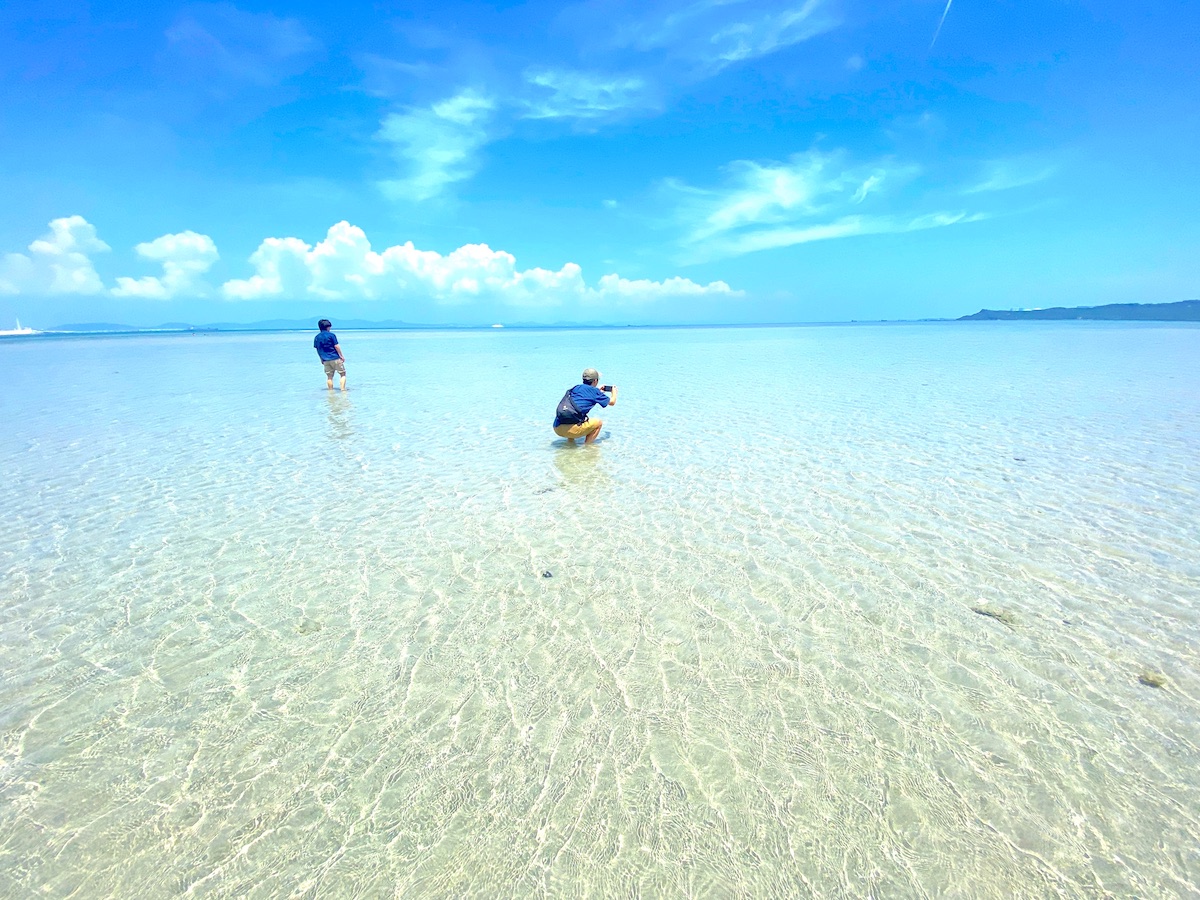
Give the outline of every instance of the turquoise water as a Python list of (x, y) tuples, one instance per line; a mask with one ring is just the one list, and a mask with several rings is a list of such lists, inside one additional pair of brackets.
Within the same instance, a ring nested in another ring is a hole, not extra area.
[[(340, 333), (351, 391), (329, 395), (308, 334), (185, 335), (7, 341), (0, 552), (0, 895), (7, 897), (754, 896), (1185, 897), (1200, 891), (1200, 329), (1188, 326), (1052, 323), (937, 323), (914, 325), (731, 329)], [(554, 404), (586, 365), (622, 389), (597, 446), (568, 447), (549, 431)]]

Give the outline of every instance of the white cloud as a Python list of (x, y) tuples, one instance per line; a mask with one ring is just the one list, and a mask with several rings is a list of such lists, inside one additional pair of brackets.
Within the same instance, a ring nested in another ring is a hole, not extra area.
[[(645, 51), (662, 50), (669, 56), (694, 62), (710, 72), (719, 70), (737, 62), (762, 57), (810, 39), (837, 27), (839, 20), (827, 0), (686, 0), (666, 0), (666, 2), (629, 4), (633, 12), (606, 29), (615, 45)], [(603, 21), (619, 19), (608, 0), (589, 3), (580, 18), (594, 27)]]
[(306, 292), (310, 278), (306, 258), (311, 246), (297, 238), (266, 238), (249, 260), (256, 270), (256, 274), (249, 279), (227, 281), (222, 287), (222, 292), (227, 298), (235, 300), (286, 297)]
[(1022, 187), (1049, 179), (1057, 173), (1057, 167), (1026, 158), (996, 160), (987, 165), (983, 178), (976, 184), (964, 190), (963, 193), (968, 194), (1001, 191)]
[(472, 177), (478, 169), (477, 153), (490, 139), (489, 128), (495, 107), (491, 99), (473, 90), (464, 90), (455, 96), (434, 104), (429, 109), (411, 109), (407, 112), (389, 114), (382, 122), (378, 137), (393, 146), (394, 154), (404, 173), (402, 177), (383, 181), (379, 186), (392, 198), (424, 201), (437, 197), (451, 184)]
[(905, 232), (979, 220), (983, 215), (957, 211), (928, 213), (896, 212), (883, 209), (873, 213), (857, 212), (858, 208), (882, 202), (885, 185), (902, 185), (917, 176), (916, 167), (881, 162), (868, 166), (847, 166), (840, 155), (813, 150), (794, 155), (785, 163), (761, 163), (742, 159), (727, 166), (727, 183), (720, 188), (702, 189), (670, 181), (666, 187), (677, 196), (677, 219), (685, 229), (681, 241), (686, 261), (710, 260), (816, 241), (870, 234)]
[(675, 297), (721, 296), (734, 297), (742, 295), (721, 281), (703, 285), (679, 277), (660, 281), (624, 279), (614, 274), (602, 277), (595, 288), (585, 284), (581, 267), (568, 261), (557, 271), (540, 268), (518, 269), (514, 255), (482, 244), (468, 244), (446, 255), (416, 248), (411, 241), (375, 252), (362, 229), (343, 221), (330, 228), (324, 241), (312, 246), (296, 238), (268, 238), (250, 258), (257, 271), (250, 279), (229, 281), (221, 289), (227, 298), (241, 300), (312, 297), (328, 300), (417, 300), (449, 305), (485, 300), (517, 307), (559, 306), (569, 302), (643, 302)]
[(219, 258), (216, 246), (210, 237), (190, 231), (164, 235), (150, 242), (138, 244), (134, 250), (144, 258), (162, 263), (163, 277), (146, 276), (141, 278), (117, 277), (117, 285), (111, 292), (114, 296), (161, 300), (168, 300), (178, 296), (203, 296), (209, 292), (202, 277)]
[(9, 252), (0, 262), (0, 294), (97, 294), (104, 290), (89, 254), (109, 251), (110, 247), (97, 238), (95, 228), (82, 217), (77, 215), (51, 220), (49, 233), (29, 245), (29, 255)]
[(851, 199), (851, 202), (857, 204), (862, 203), (870, 193), (879, 187), (883, 182), (885, 177), (883, 173), (876, 173), (867, 177), (862, 183)]
[(712, 61), (722, 63), (730, 63), (763, 56), (804, 41), (833, 28), (838, 22), (825, 10), (826, 4), (820, 0), (807, 0), (800, 4), (789, 3), (774, 11), (766, 11), (741, 21), (733, 22), (714, 32), (710, 39), (714, 52)]
[(720, 244), (720, 256), (730, 256), (824, 240), (865, 235), (910, 232), (982, 220), (987, 217), (981, 213), (956, 212), (927, 214), (907, 218), (896, 216), (845, 216), (832, 222), (798, 227), (784, 227), (766, 228), (728, 238)]
[(687, 240), (694, 243), (743, 229), (784, 222), (821, 213), (835, 200), (854, 188), (850, 203), (861, 194), (864, 199), (870, 188), (883, 180), (884, 172), (879, 169), (868, 174), (843, 168), (839, 156), (813, 151), (793, 155), (788, 162), (763, 164), (747, 160), (738, 160), (728, 166), (727, 186), (721, 189), (705, 190), (671, 185), (687, 195), (688, 218), (695, 223)]
[(537, 119), (566, 118), (593, 119), (631, 110), (650, 109), (657, 105), (649, 86), (643, 78), (635, 76), (606, 75), (559, 69), (527, 70), (525, 77), (526, 83), (541, 91), (542, 96), (526, 100), (524, 117)]
[(612, 273), (601, 277), (596, 288), (588, 291), (585, 299), (592, 301), (642, 303), (671, 298), (717, 296), (741, 297), (743, 291), (734, 291), (725, 281), (714, 281), (704, 286), (685, 278), (676, 276), (662, 281), (655, 281), (644, 279), (628, 280)]

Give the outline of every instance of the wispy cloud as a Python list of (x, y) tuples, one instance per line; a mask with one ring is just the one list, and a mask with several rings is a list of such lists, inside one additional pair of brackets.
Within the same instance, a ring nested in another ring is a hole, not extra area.
[(1013, 158), (992, 161), (986, 165), (981, 179), (975, 184), (965, 189), (962, 193), (969, 194), (1003, 191), (1026, 186), (1047, 180), (1057, 174), (1057, 166), (1029, 158)]
[[(366, 54), (357, 58), (365, 73), (363, 90), (380, 97), (408, 96), (415, 91), (427, 91), (430, 84), (457, 85), (456, 93), (430, 106), (413, 105), (383, 118), (376, 136), (391, 145), (402, 174), (378, 182), (390, 198), (425, 202), (445, 195), (452, 186), (474, 177), (481, 167), (481, 152), (486, 145), (520, 129), (522, 122), (542, 121), (577, 130), (664, 111), (674, 94), (737, 63), (770, 55), (837, 27), (839, 20), (834, 8), (838, 0), (588, 0), (567, 9), (557, 21), (559, 32), (576, 38), (575, 46), (559, 41), (541, 62), (502, 54), (475, 41), (442, 30), (404, 29), (410, 46), (402, 59)], [(571, 60), (588, 60), (588, 65), (575, 65)]]
[(187, 5), (166, 31), (169, 53), (173, 60), (183, 65), (191, 77), (201, 73), (208, 78), (215, 76), (225, 80), (261, 86), (273, 85), (307, 67), (321, 49), (320, 45), (296, 19), (278, 17), (272, 14), (246, 12), (229, 3)]
[(654, 2), (632, 2), (614, 7), (613, 3), (596, 1), (577, 6), (572, 17), (589, 28), (603, 20), (607, 25), (603, 32), (612, 46), (643, 51), (660, 51), (670, 57), (697, 65), (703, 72), (712, 73), (735, 63), (765, 56), (810, 39), (837, 27), (839, 19), (830, 0), (672, 0)]
[(532, 89), (529, 97), (523, 100), (524, 107), (523, 117), (537, 119), (597, 119), (631, 111), (652, 109), (657, 106), (655, 93), (645, 78), (629, 75), (609, 75), (564, 69), (531, 69), (526, 72), (524, 80)]
[(702, 55), (712, 64), (720, 66), (768, 55), (784, 48), (800, 43), (834, 28), (838, 21), (828, 12), (828, 5), (822, 0), (807, 0), (800, 4), (787, 4), (778, 10), (764, 12), (728, 23), (714, 32), (709, 39), (714, 52)]
[(28, 245), (29, 254), (7, 253), (0, 261), (0, 294), (28, 294), (41, 295), (98, 294), (104, 290), (91, 258), (91, 254), (110, 251), (110, 247), (97, 237), (95, 228), (80, 215), (53, 219), (49, 224), (50, 232)]
[(168, 300), (180, 296), (205, 296), (209, 287), (204, 283), (203, 276), (219, 258), (216, 246), (210, 237), (190, 231), (180, 233), (164, 235), (152, 241), (136, 245), (135, 250), (140, 257), (160, 263), (163, 269), (162, 277), (147, 276), (141, 278), (117, 277), (117, 286), (110, 291), (115, 296), (159, 300)]
[(377, 136), (392, 146), (394, 156), (403, 171), (401, 177), (382, 181), (379, 185), (389, 197), (423, 202), (438, 197), (448, 186), (472, 177), (479, 167), (478, 152), (492, 138), (489, 130), (496, 106), (493, 100), (477, 91), (468, 89), (426, 108), (414, 108), (402, 113), (389, 114), (382, 123)]
[(685, 230), (680, 240), (683, 261), (693, 262), (716, 259), (810, 242), (871, 234), (913, 231), (978, 220), (983, 214), (960, 211), (919, 213), (880, 209), (870, 212), (856, 211), (874, 197), (886, 194), (888, 185), (901, 186), (917, 177), (918, 168), (887, 161), (864, 166), (848, 166), (841, 155), (814, 150), (794, 155), (784, 163), (764, 163), (742, 160), (727, 166), (725, 184), (716, 188), (697, 188), (677, 182), (666, 183), (667, 193), (674, 196), (677, 220)]
[(630, 75), (593, 73), (563, 68), (537, 68), (527, 70), (510, 96), (495, 97), (470, 87), (427, 107), (414, 107), (384, 116), (376, 137), (390, 146), (401, 175), (379, 181), (380, 188), (390, 199), (421, 202), (442, 197), (454, 185), (472, 178), (479, 171), (483, 147), (509, 133), (518, 119), (569, 121), (573, 123), (594, 123), (656, 108), (658, 104), (655, 88), (643, 78)]
[(727, 180), (723, 187), (711, 189), (692, 188), (676, 183), (669, 185), (685, 197), (684, 206), (694, 224), (688, 236), (689, 242), (698, 243), (717, 236), (822, 214), (839, 197), (848, 202), (862, 198), (885, 179), (887, 173), (880, 167), (856, 170), (843, 167), (840, 156), (814, 150), (794, 155), (785, 163), (762, 163), (746, 160), (735, 161), (726, 167)]
[(297, 238), (267, 238), (250, 259), (257, 273), (248, 279), (226, 281), (222, 291), (231, 300), (312, 297), (328, 300), (428, 300), (445, 305), (462, 305), (485, 299), (517, 307), (561, 306), (570, 302), (642, 303), (681, 297), (736, 297), (742, 295), (720, 280), (702, 285), (685, 278), (669, 278), (662, 281), (630, 280), (615, 274), (604, 275), (593, 287), (586, 284), (580, 265), (567, 261), (558, 271), (541, 268), (520, 269), (513, 254), (481, 244), (468, 244), (445, 255), (417, 248), (410, 242), (375, 252), (362, 229), (343, 221), (330, 228), (325, 239), (312, 246)]
[(825, 240), (876, 234), (889, 234), (918, 231), (977, 221), (987, 217), (984, 213), (942, 212), (909, 217), (891, 215), (871, 216), (845, 216), (831, 222), (798, 227), (770, 227), (732, 236), (721, 242), (719, 256), (731, 256)]

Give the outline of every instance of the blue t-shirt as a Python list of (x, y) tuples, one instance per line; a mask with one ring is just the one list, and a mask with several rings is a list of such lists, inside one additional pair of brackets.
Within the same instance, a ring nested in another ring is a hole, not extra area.
[(314, 345), (322, 361), (335, 360), (340, 358), (338, 353), (335, 348), (338, 342), (336, 335), (331, 331), (321, 331), (314, 337)]
[[(596, 404), (606, 408), (611, 400), (608, 395), (594, 386), (583, 384), (579, 384), (569, 390), (578, 409), (586, 417)], [(563, 424), (556, 415), (554, 427)]]

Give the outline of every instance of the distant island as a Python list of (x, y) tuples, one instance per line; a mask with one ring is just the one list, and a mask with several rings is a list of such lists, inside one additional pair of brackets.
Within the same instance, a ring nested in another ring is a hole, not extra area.
[(1149, 304), (1114, 304), (1091, 307), (1053, 308), (1010, 310), (995, 310), (983, 309), (974, 314), (960, 317), (959, 321), (976, 320), (1098, 320), (1121, 321), (1200, 321), (1200, 300), (1179, 301), (1181, 302)]
[[(520, 321), (508, 323), (447, 324), (413, 323), (400, 320), (376, 321), (352, 318), (338, 318), (335, 323), (337, 330), (407, 330), (544, 329), (600, 329), (624, 327), (704, 328), (708, 327), (743, 328), (808, 325), (905, 323), (914, 321), (927, 322), (1001, 320), (1097, 320), (1120, 321), (1200, 322), (1200, 298), (1172, 303), (1116, 304), (1088, 307), (1060, 307), (1036, 309), (995, 310), (987, 309), (957, 319), (881, 320), (838, 322), (719, 323), (703, 324), (662, 323), (658, 325), (615, 325), (596, 322), (567, 322), (539, 323)], [(222, 322), (199, 325), (182, 322), (168, 322), (151, 327), (108, 322), (90, 322), (59, 325), (52, 328), (0, 331), (0, 335), (95, 335), (277, 331), (313, 331), (317, 313), (306, 318), (265, 320), (248, 323)]]

